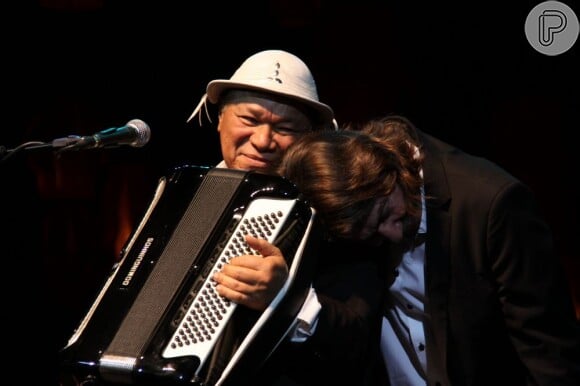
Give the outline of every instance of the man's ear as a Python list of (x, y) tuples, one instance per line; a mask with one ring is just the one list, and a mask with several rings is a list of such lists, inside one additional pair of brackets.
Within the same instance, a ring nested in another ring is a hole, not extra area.
[(216, 129), (219, 134), (221, 126), (222, 111), (220, 110), (217, 116), (217, 122)]

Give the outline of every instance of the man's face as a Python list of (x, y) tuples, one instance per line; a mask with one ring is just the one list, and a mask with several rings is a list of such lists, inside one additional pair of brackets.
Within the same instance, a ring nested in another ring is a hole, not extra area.
[(273, 170), (289, 146), (301, 135), (311, 130), (312, 126), (306, 114), (294, 106), (280, 102), (274, 101), (250, 92), (235, 91), (235, 97), (229, 98), (227, 103), (223, 106), (219, 114), (218, 130), (220, 137), (222, 156), (228, 168), (264, 171)]

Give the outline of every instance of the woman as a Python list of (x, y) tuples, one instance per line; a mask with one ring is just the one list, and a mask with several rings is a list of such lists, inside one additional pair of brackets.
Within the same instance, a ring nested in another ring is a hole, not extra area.
[(539, 214), (532, 192), (520, 181), (492, 162), (466, 153), (415, 128), (403, 117), (385, 117), (365, 124), (359, 131), (320, 132), (307, 135), (295, 143), (281, 163), (280, 173), (296, 183), (334, 235), (378, 244), (386, 239), (391, 248), (383, 253), (385, 279), (384, 304), (378, 346), (370, 364), (376, 385), (440, 385), (571, 386), (580, 384), (580, 330), (565, 277), (554, 250), (551, 232)]

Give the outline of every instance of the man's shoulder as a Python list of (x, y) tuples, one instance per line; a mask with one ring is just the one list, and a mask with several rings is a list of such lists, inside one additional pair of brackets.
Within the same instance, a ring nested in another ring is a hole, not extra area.
[(475, 184), (488, 183), (493, 183), (493, 185), (503, 185), (511, 183), (517, 183), (520, 181), (503, 167), (489, 159), (479, 155), (467, 152), (460, 148), (427, 134), (422, 133), (423, 144), (426, 158), (425, 162), (428, 166), (433, 161), (439, 161), (443, 166), (448, 177), (453, 178), (460, 178), (466, 185), (470, 182)]

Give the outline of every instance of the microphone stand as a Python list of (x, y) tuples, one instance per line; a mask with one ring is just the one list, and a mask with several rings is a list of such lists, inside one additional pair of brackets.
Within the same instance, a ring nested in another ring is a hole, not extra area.
[(56, 139), (49, 143), (45, 142), (37, 141), (32, 141), (26, 142), (12, 149), (9, 149), (4, 146), (0, 146), (0, 164), (4, 162), (8, 159), (14, 156), (14, 154), (24, 151), (35, 150), (49, 149), (61, 151), (67, 150), (73, 148), (75, 144), (81, 140), (81, 136), (68, 136), (68, 137)]

